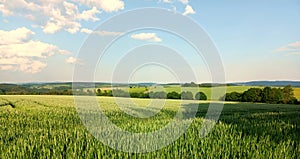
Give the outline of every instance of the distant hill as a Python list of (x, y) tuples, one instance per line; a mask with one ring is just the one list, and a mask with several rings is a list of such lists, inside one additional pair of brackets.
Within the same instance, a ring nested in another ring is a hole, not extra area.
[(279, 87), (283, 86), (290, 85), (293, 87), (300, 87), (300, 81), (251, 81), (249, 82), (243, 82), (231, 83), (228, 85), (235, 85), (252, 86), (270, 86)]

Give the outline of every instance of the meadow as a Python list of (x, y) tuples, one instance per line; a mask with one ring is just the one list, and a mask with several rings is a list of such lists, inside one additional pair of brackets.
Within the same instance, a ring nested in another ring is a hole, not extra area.
[[(0, 158), (171, 158), (263, 158), (300, 158), (300, 105), (280, 105), (264, 104), (242, 103), (226, 103), (219, 120), (216, 125), (206, 137), (202, 138), (199, 137), (200, 129), (202, 125), (204, 117), (208, 108), (208, 103), (203, 102), (191, 101), (183, 107), (198, 107), (196, 117), (186, 132), (177, 140), (168, 146), (157, 151), (146, 153), (128, 153), (115, 150), (103, 144), (91, 135), (83, 125), (76, 111), (74, 104), (74, 98), (71, 96), (0, 96)], [(101, 104), (108, 118), (114, 123), (121, 128), (128, 131), (145, 132), (153, 131), (162, 127), (172, 119), (180, 106), (179, 101), (175, 100), (167, 100), (165, 106), (158, 114), (151, 118), (147, 119), (139, 119), (129, 116), (121, 111), (116, 104), (114, 98), (110, 97), (97, 97), (99, 104)], [(143, 107), (149, 103), (149, 99), (131, 99), (141, 107)]]

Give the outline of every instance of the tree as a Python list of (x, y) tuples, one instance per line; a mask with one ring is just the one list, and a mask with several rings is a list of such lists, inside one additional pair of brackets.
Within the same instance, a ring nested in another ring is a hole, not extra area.
[(98, 96), (101, 96), (101, 89), (98, 88), (96, 92), (97, 97)]
[(188, 100), (193, 100), (193, 96), (192, 92), (188, 91), (185, 91), (181, 93), (181, 99)]
[(131, 92), (130, 95), (130, 97), (135, 98), (149, 98), (149, 93), (137, 92)]
[(192, 82), (190, 83), (186, 83), (181, 86), (183, 87), (198, 87), (198, 84), (194, 83), (196, 82)]
[(293, 100), (294, 95), (293, 90), (291, 86), (292, 85), (289, 85), (285, 86), (282, 90), (282, 101), (285, 105), (286, 104)]
[(265, 87), (262, 92), (262, 102), (267, 103), (271, 103), (272, 101), (271, 102), (272, 96), (271, 98), (272, 91), (271, 87)]
[(225, 97), (225, 101), (241, 101), (242, 97), (242, 93), (234, 92), (230, 92), (232, 93), (226, 93)]
[(150, 92), (149, 94), (150, 98), (164, 99), (166, 99), (167, 95), (166, 92), (160, 91), (162, 92)]
[(181, 97), (182, 96), (178, 93), (174, 91), (171, 92), (170, 91), (167, 95), (167, 98), (170, 99), (180, 99)]
[(130, 97), (129, 93), (124, 91), (120, 89), (113, 89), (112, 92), (114, 97)]
[(105, 91), (101, 94), (104, 96), (113, 96), (112, 93), (112, 91), (110, 90), (103, 90)]
[(259, 88), (251, 88), (249, 89), (242, 94), (242, 101), (245, 102), (261, 102), (262, 96), (262, 90)]
[(202, 92), (198, 92), (197, 94), (196, 92), (195, 99), (198, 100), (207, 100), (207, 98), (206, 94)]

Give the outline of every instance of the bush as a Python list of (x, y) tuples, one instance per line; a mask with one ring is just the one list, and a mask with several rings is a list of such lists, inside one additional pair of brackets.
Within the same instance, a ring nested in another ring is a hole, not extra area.
[(180, 99), (181, 97), (182, 96), (178, 93), (174, 91), (171, 92), (170, 91), (167, 95), (167, 98), (170, 99)]
[(116, 89), (112, 90), (112, 93), (114, 97), (130, 97), (129, 93), (124, 91), (120, 89)]
[(262, 90), (259, 88), (251, 88), (249, 89), (242, 94), (242, 101), (245, 102), (261, 102), (262, 100)]
[(149, 94), (150, 98), (162, 99), (166, 99), (167, 95), (166, 92), (160, 91), (162, 92), (150, 92)]
[(149, 93), (137, 92), (132, 92), (131, 94), (130, 92), (130, 97), (135, 98), (149, 98)]
[(242, 95), (242, 93), (234, 92), (230, 92), (232, 93), (226, 93), (225, 98), (222, 98), (226, 100), (224, 101), (241, 101)]
[(185, 92), (185, 91), (181, 93), (181, 99), (188, 100), (193, 100), (193, 96), (192, 92), (188, 91)]
[(196, 92), (195, 99), (198, 100), (207, 100), (207, 98), (206, 94), (202, 92), (198, 92), (197, 94)]

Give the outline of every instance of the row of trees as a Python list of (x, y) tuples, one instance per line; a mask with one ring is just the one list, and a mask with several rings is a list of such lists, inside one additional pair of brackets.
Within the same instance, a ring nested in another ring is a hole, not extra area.
[(263, 103), (282, 104), (296, 104), (300, 102), (294, 97), (293, 88), (289, 85), (282, 88), (278, 88), (264, 87), (263, 89), (257, 88), (251, 88), (246, 91), (242, 93), (235, 92), (227, 93), (226, 94), (223, 98), (224, 100), (224, 97), (226, 101), (230, 101), (249, 102), (259, 102)]
[(106, 90), (102, 91), (101, 89), (97, 89), (96, 91), (96, 95), (99, 96), (107, 96), (122, 97), (141, 98), (147, 98), (166, 99), (175, 99), (194, 100), (192, 99), (199, 100), (207, 100), (207, 97), (205, 93), (201, 92), (196, 93), (194, 97), (193, 94), (193, 93), (189, 91), (184, 91), (180, 93), (174, 91), (167, 93), (162, 91), (154, 92), (130, 92), (130, 93), (123, 91), (125, 90), (118, 89), (110, 90)]

